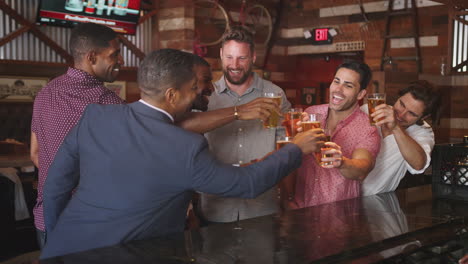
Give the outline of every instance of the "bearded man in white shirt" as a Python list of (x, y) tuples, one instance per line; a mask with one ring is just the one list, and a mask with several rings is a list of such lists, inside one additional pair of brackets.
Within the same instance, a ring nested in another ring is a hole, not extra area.
[[(393, 191), (397, 188), (400, 182), (408, 171), (412, 174), (418, 174), (423, 173), (430, 163), (431, 157), (431, 152), (434, 146), (434, 134), (430, 125), (423, 120), (431, 115), (434, 121), (438, 116), (440, 101), (440, 97), (435, 91), (434, 87), (428, 82), (424, 80), (420, 80), (411, 83), (399, 92), (400, 97), (393, 106), (385, 104), (378, 105), (375, 112), (371, 116), (379, 128), (379, 132), (382, 138), (380, 151), (377, 157), (376, 163), (374, 168), (362, 183), (362, 194), (364, 196)], [(364, 104), (361, 108), (364, 112), (368, 112), (368, 106)]]

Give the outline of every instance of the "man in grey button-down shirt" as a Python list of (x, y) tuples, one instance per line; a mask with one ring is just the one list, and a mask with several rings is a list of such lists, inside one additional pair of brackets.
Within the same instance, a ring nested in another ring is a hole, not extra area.
[[(224, 76), (215, 83), (215, 91), (210, 97), (208, 111), (228, 107), (239, 106), (253, 101), (262, 96), (264, 92), (278, 92), (282, 93), (281, 113), (289, 110), (291, 106), (282, 89), (274, 84), (259, 77), (256, 73), (252, 72), (253, 64), (256, 58), (252, 36), (242, 28), (234, 28), (225, 34), (220, 53)], [(265, 129), (260, 119), (252, 120), (236, 120), (205, 134), (211, 149), (218, 159), (225, 163), (242, 165), (256, 159), (260, 159), (270, 152), (275, 150), (275, 129)], [(250, 218), (275, 213), (279, 209), (276, 190), (273, 188), (255, 199), (226, 198), (205, 194), (201, 194), (200, 207), (204, 219), (213, 222), (231, 222), (237, 220), (238, 214), (240, 219)]]

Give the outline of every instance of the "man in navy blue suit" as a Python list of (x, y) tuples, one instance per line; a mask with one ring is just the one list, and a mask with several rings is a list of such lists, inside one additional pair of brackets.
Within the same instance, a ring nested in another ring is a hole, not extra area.
[[(272, 187), (283, 177), (300, 166), (302, 155), (310, 153), (320, 148), (325, 138), (322, 130), (318, 129), (299, 134), (294, 141), (261, 161), (246, 167), (236, 167), (218, 162), (209, 151), (204, 137), (175, 126), (174, 122), (190, 109), (197, 94), (197, 88), (192, 54), (170, 49), (164, 49), (150, 53), (143, 61), (138, 72), (138, 80), (142, 100), (126, 105), (89, 105), (78, 123), (65, 138), (49, 170), (49, 174), (45, 184), (44, 199), (45, 225), (48, 232), (48, 239), (41, 255), (42, 259), (149, 237), (166, 235), (183, 231), (186, 211), (194, 190), (224, 196), (253, 198)], [(69, 195), (74, 188), (74, 196)]]

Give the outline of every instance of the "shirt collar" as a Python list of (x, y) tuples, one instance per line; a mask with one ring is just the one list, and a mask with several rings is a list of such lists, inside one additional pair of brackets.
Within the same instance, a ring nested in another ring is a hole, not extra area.
[[(253, 80), (251, 84), (247, 90), (246, 90), (245, 94), (247, 94), (251, 92), (254, 89), (261, 91), (263, 90), (263, 86), (261, 85), (260, 78), (256, 72), (252, 72)], [(217, 82), (217, 84), (215, 87), (216, 92), (219, 94), (227, 91), (229, 88), (226, 82), (225, 76), (223, 75), (221, 79), (221, 81)]]
[(154, 106), (146, 102), (142, 99), (140, 99), (139, 102), (140, 102), (151, 108), (152, 108), (158, 111), (163, 113), (169, 117), (172, 121), (174, 124), (174, 119), (169, 113), (162, 109)]
[[(359, 110), (360, 111), (361, 111), (359, 105), (357, 104), (354, 108), (354, 109), (345, 119), (341, 120), (338, 124), (342, 124), (344, 126), (350, 122), (357, 116)], [(327, 111), (326, 115), (327, 115), (325, 120), (329, 119), (328, 118), (329, 113), (330, 109), (328, 107)]]
[(94, 76), (82, 70), (77, 69), (75, 68), (69, 67), (66, 74), (75, 79), (84, 80), (86, 81), (86, 83), (94, 84), (103, 85), (104, 82), (98, 79)]

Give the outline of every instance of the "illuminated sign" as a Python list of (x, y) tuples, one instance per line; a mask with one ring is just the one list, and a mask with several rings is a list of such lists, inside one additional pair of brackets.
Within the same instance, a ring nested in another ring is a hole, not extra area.
[(328, 38), (328, 28), (325, 28), (321, 29), (315, 29), (315, 41), (326, 41)]
[(330, 33), (328, 28), (314, 28), (312, 32), (312, 44), (317, 45), (322, 45), (331, 44), (332, 42), (332, 37)]

